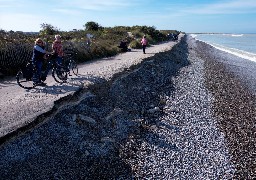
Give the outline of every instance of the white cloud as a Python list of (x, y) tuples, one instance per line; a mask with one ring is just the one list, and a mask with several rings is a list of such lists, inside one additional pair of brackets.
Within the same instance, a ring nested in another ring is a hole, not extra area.
[(92, 10), (111, 10), (120, 8), (129, 7), (134, 5), (138, 3), (137, 2), (136, 0), (128, 0), (130, 1), (124, 0), (109, 0), (105, 1), (101, 0), (74, 0), (72, 1), (63, 1), (62, 4), (63, 5), (65, 6), (68, 5), (68, 7), (81, 8), (81, 9)]
[(204, 5), (199, 5), (187, 8), (181, 11), (185, 13), (202, 14), (232, 14), (251, 13), (249, 12), (254, 13), (256, 12), (256, 1), (254, 0), (234, 0), (230, 1), (227, 1), (219, 3), (215, 3)]
[(81, 12), (76, 10), (68, 9), (61, 8), (57, 9), (53, 9), (52, 12), (54, 12), (70, 15), (80, 15), (83, 13)]
[(7, 8), (15, 6), (17, 6), (17, 5), (15, 1), (16, 0), (0, 0), (0, 8)]
[(28, 14), (16, 13), (13, 13), (9, 14), (5, 14), (1, 15), (1, 20), (0, 29), (9, 30), (19, 31), (19, 30), (27, 32), (32, 31), (38, 31), (40, 28), (40, 24), (45, 23), (43, 22), (48, 22), (47, 19), (46, 20), (44, 16), (39, 16)]

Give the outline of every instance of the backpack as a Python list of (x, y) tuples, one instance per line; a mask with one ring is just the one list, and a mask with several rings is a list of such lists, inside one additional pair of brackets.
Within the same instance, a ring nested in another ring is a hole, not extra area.
[(35, 69), (32, 63), (33, 62), (29, 62), (25, 65), (27, 66), (22, 69), (23, 75), (23, 77), (27, 79), (27, 80), (31, 80), (33, 76), (34, 69)]

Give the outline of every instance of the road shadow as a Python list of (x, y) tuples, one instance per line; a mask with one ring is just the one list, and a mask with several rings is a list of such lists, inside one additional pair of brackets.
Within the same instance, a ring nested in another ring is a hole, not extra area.
[(8, 77), (0, 79), (0, 88), (3, 88), (13, 86), (18, 85), (15, 77)]
[(86, 83), (87, 84), (102, 83), (106, 81), (106, 80), (100, 77), (93, 75), (79, 75), (75, 77), (73, 77), (68, 79), (67, 82), (51, 85), (47, 84), (46, 86), (36, 86), (35, 88), (26, 90), (28, 92), (33, 94), (40, 93), (44, 93), (48, 94), (55, 95), (65, 94), (70, 92), (74, 92), (80, 89), (83, 89)]

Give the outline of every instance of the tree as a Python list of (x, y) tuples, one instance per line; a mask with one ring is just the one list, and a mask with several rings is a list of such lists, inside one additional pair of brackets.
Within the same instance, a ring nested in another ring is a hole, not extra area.
[(97, 31), (101, 29), (102, 29), (102, 25), (101, 27), (98, 23), (91, 21), (89, 22), (87, 22), (84, 26), (86, 30), (91, 31), (89, 30), (93, 31)]
[(53, 26), (50, 24), (45, 23), (41, 24), (42, 31), (41, 29), (40, 31), (40, 35), (51, 35), (56, 34), (60, 31), (57, 29), (58, 28)]

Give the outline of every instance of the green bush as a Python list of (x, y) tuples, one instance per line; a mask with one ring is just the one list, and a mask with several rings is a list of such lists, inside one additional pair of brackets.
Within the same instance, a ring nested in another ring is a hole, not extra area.
[(140, 42), (141, 41), (134, 39), (136, 40), (131, 41), (129, 45), (131, 47), (129, 48), (137, 49), (142, 48), (142, 46)]
[(13, 43), (9, 43), (1, 44), (0, 53), (0, 71), (5, 74), (7, 75), (11, 75), (17, 72), (20, 67), (24, 65), (27, 61), (31, 60), (32, 56), (32, 48), (31, 44), (24, 43), (24, 44), (17, 42)]

